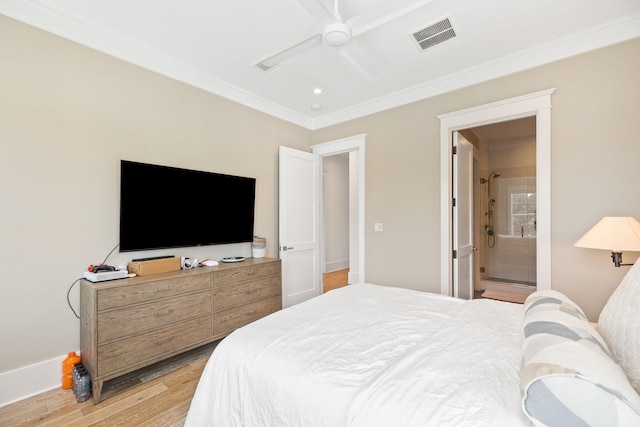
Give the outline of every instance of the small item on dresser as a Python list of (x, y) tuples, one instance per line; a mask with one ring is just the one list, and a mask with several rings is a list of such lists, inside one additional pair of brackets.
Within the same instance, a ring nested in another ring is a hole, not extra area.
[(127, 267), (128, 273), (133, 273), (139, 276), (144, 276), (181, 270), (181, 258), (175, 257), (170, 257), (168, 258), (164, 258), (152, 259), (144, 261), (132, 261), (128, 263)]
[(200, 261), (199, 266), (203, 266), (208, 267), (217, 266), (219, 263), (217, 261), (208, 259), (204, 259)]
[(255, 258), (262, 258), (265, 256), (266, 248), (266, 238), (257, 236), (254, 236), (252, 244), (252, 257)]
[(116, 267), (103, 264), (98, 264), (100, 265), (91, 265), (88, 267), (88, 271), (94, 273), (104, 272), (111, 271), (116, 271)]
[(185, 257), (181, 257), (181, 269), (186, 270), (191, 269), (196, 267), (200, 264), (199, 263), (197, 258), (194, 259)]
[(115, 270), (113, 271), (103, 271), (94, 273), (94, 272), (87, 271), (83, 272), (83, 278), (92, 282), (101, 282), (105, 281), (126, 278), (129, 274), (127, 270)]
[(245, 257), (237, 256), (235, 257), (226, 257), (221, 259), (221, 261), (227, 263), (236, 262), (240, 262), (245, 261)]

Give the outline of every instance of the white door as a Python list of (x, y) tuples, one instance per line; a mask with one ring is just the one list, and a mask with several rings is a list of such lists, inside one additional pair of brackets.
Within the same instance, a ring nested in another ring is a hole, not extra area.
[(453, 282), (454, 296), (459, 298), (468, 299), (473, 299), (473, 253), (475, 249), (473, 243), (473, 145), (457, 132), (454, 132), (453, 139), (454, 150), (453, 161), (453, 195), (454, 199), (453, 212)]
[(321, 294), (320, 249), (320, 188), (321, 164), (319, 155), (280, 146), (279, 152), (279, 255), (282, 265), (282, 288), (283, 308), (296, 304)]

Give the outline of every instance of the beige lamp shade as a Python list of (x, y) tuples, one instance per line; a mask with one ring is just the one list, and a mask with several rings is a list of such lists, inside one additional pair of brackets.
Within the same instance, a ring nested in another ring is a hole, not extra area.
[(597, 249), (609, 250), (613, 252), (630, 251), (640, 251), (640, 223), (634, 217), (604, 217), (573, 245), (579, 247)]

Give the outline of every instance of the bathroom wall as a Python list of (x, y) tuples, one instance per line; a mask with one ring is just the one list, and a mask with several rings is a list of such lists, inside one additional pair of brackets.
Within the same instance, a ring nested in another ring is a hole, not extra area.
[[(482, 279), (495, 278), (519, 283), (536, 284), (536, 246), (535, 229), (523, 232), (526, 237), (522, 238), (519, 227), (514, 228), (510, 220), (511, 205), (510, 200), (512, 192), (520, 192), (535, 193), (535, 175), (536, 171), (535, 158), (535, 136), (495, 141), (486, 144), (486, 149), (481, 151), (485, 160), (481, 165), (488, 168), (480, 171), (480, 176), (487, 177), (492, 171), (501, 175), (491, 180), (491, 198), (495, 199), (493, 220), (495, 243), (491, 249), (488, 245), (489, 237), (482, 226), (480, 231), (482, 236), (484, 273), (480, 273)], [(486, 212), (489, 200), (487, 183), (481, 194), (481, 213), (480, 224), (486, 223)], [(535, 204), (530, 210), (535, 211)]]

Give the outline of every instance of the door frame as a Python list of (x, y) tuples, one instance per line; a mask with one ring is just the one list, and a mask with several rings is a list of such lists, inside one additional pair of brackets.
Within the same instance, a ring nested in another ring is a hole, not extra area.
[[(458, 232), (453, 234), (452, 242), (453, 248), (456, 252), (456, 257), (452, 257), (452, 264), (453, 296), (458, 298), (473, 299), (474, 293), (474, 277), (476, 246), (475, 237), (476, 237), (474, 209), (474, 166), (476, 147), (459, 132), (453, 132), (452, 142), (457, 148), (457, 152), (452, 158), (452, 197), (457, 201), (452, 208), (452, 221)], [(460, 231), (462, 225), (466, 229), (466, 233)], [(464, 288), (461, 283), (467, 284), (468, 288)], [(468, 220), (463, 221), (464, 217)]]
[[(357, 272), (352, 272), (353, 260), (350, 259), (350, 266), (349, 283), (365, 283), (365, 251), (364, 247), (365, 217), (365, 148), (366, 134), (360, 134), (348, 137), (311, 146), (312, 153), (319, 155), (321, 158), (354, 151), (358, 151), (358, 166), (357, 177), (358, 203), (357, 237), (358, 247)], [(320, 252), (322, 266), (324, 262), (324, 242), (322, 238)], [(324, 201), (321, 196), (320, 203), (320, 212), (324, 212)], [(321, 218), (320, 231), (320, 235), (323, 236), (324, 232), (323, 220)], [(323, 194), (322, 187), (319, 194)], [(322, 186), (322, 179), (320, 183)]]
[(436, 116), (441, 122), (440, 142), (441, 154), (440, 159), (441, 179), (441, 294), (453, 296), (452, 263), (452, 246), (453, 226), (451, 205), (452, 201), (452, 133), (463, 129), (527, 117), (536, 116), (536, 143), (537, 229), (537, 290), (551, 289), (551, 170), (550, 166), (551, 126), (551, 96), (556, 88), (546, 90)]

